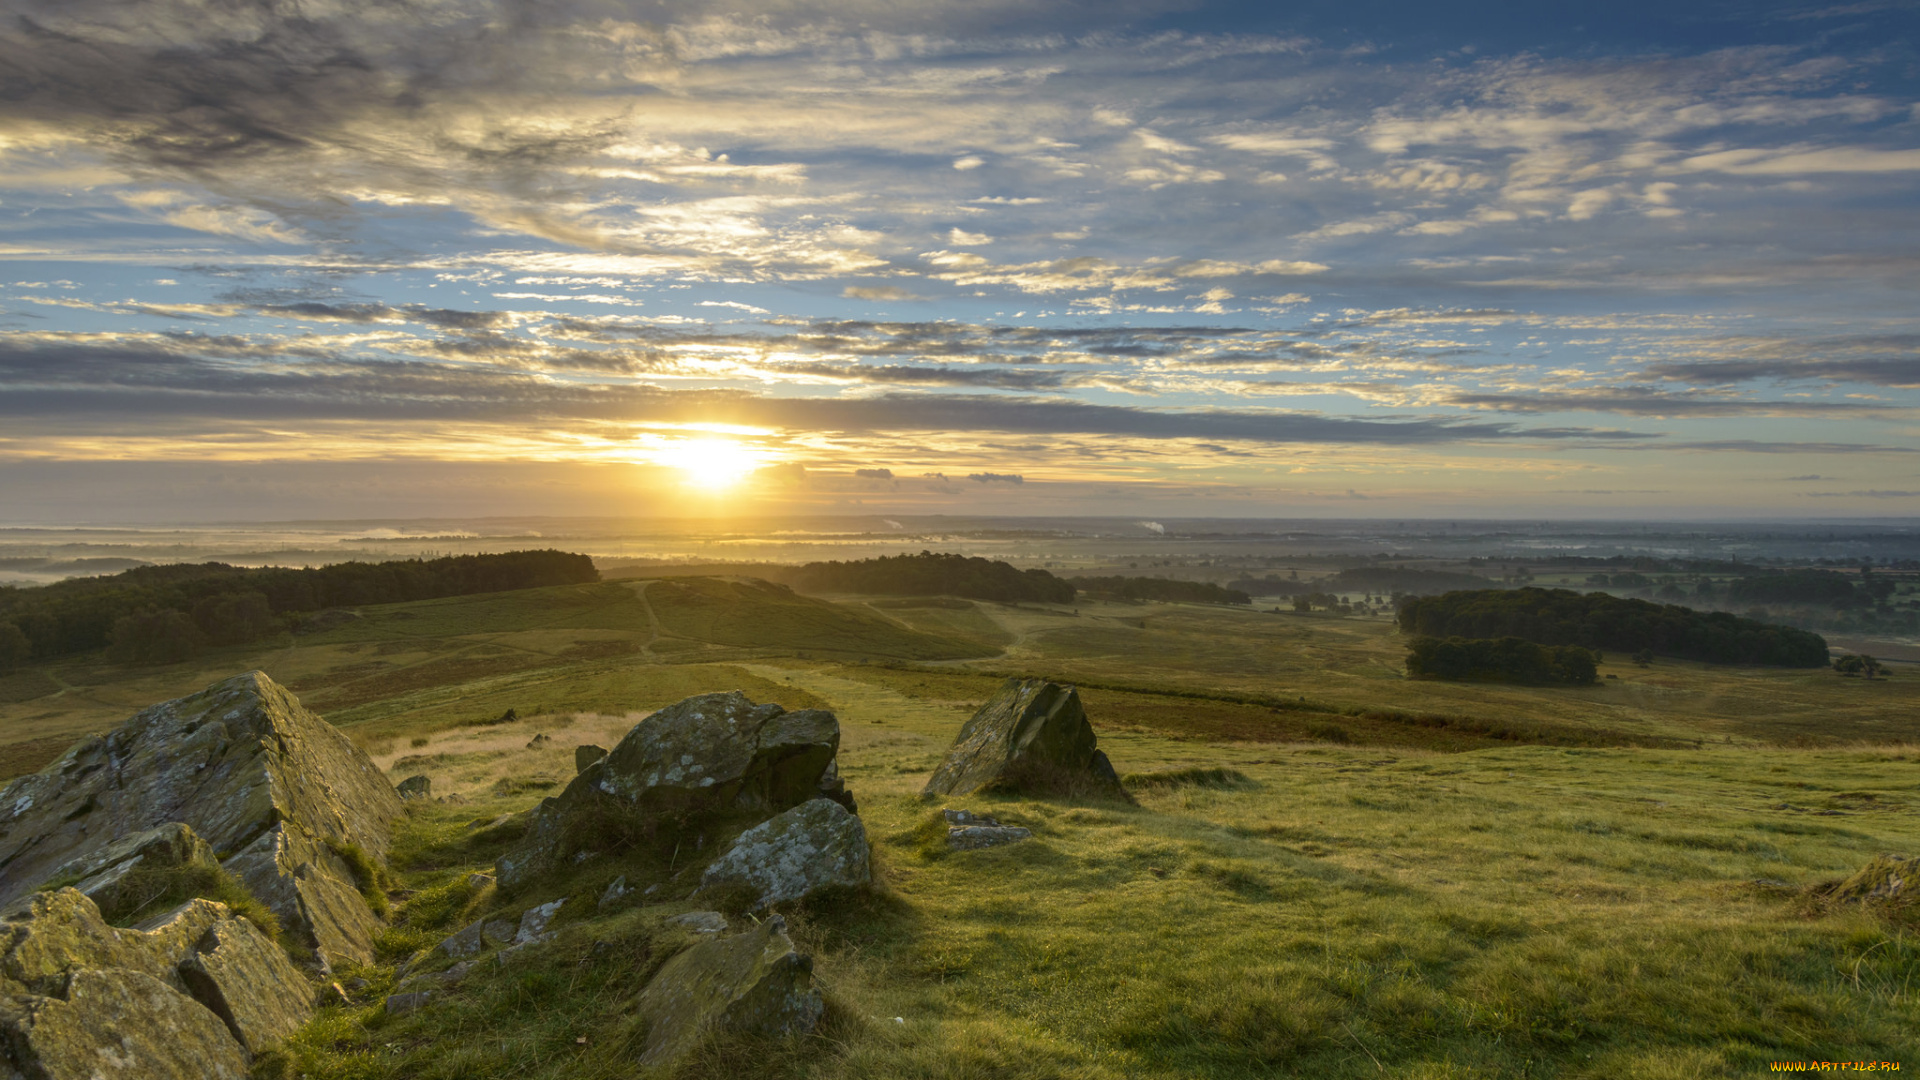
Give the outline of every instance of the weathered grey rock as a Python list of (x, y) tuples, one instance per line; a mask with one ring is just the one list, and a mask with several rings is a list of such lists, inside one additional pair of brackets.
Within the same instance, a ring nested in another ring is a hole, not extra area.
[(603, 892), (596, 905), (599, 911), (605, 912), (623, 903), (634, 891), (628, 886), (626, 878), (622, 875), (614, 879)]
[(582, 771), (595, 762), (605, 758), (609, 752), (606, 748), (592, 744), (583, 744), (576, 748), (575, 755), (577, 772)]
[(111, 969), (76, 971), (62, 997), (19, 995), (0, 1005), (0, 1027), (8, 1037), (8, 1055), (16, 1076), (31, 1076), (48, 1080), (98, 1080), (105, 1077), (138, 1077), (142, 1080), (244, 1080), (248, 1071), (247, 1053), (218, 1018), (208, 1009), (154, 977), (138, 972)]
[(495, 945), (510, 945), (515, 941), (518, 931), (517, 922), (503, 919), (485, 921), (482, 925), (482, 937), (485, 942)]
[(482, 935), (483, 925), (482, 921), (475, 921), (442, 941), (436, 948), (447, 955), (454, 958), (474, 956), (484, 948), (484, 940)]
[(943, 809), (944, 818), (948, 825), (947, 846), (953, 850), (974, 850), (1027, 840), (1032, 837), (1031, 831), (1023, 827), (1003, 825), (990, 815), (980, 815), (964, 810)]
[(1096, 793), (1125, 797), (1116, 774), (1100, 750), (1075, 688), (1043, 680), (1012, 678), (968, 720), (922, 792), (927, 796), (963, 794), (990, 788), (1039, 793)]
[(695, 1046), (706, 1033), (715, 1028), (753, 1034), (778, 1035), (811, 1032), (823, 1012), (823, 1000), (811, 981), (812, 958), (797, 952), (787, 936), (784, 921), (776, 916), (744, 933), (695, 944), (666, 963), (637, 998), (637, 1010), (647, 1024), (647, 1038), (638, 1062), (644, 1066), (667, 1065)]
[(870, 849), (861, 820), (836, 802), (822, 798), (810, 800), (740, 834), (730, 849), (708, 867), (700, 883), (701, 891), (741, 884), (755, 891), (757, 909), (802, 898), (825, 888), (865, 886), (871, 882)]
[(518, 945), (532, 944), (551, 940), (554, 934), (546, 929), (565, 903), (565, 898), (529, 909), (523, 913), (513, 939), (513, 944)]
[(633, 728), (610, 753), (585, 767), (560, 795), (540, 804), (523, 840), (496, 865), (501, 887), (513, 890), (584, 850), (604, 850), (608, 830), (650, 835), (660, 820), (704, 813), (778, 811), (815, 797), (838, 748), (839, 726), (832, 714), (818, 709), (787, 712), (777, 704), (756, 705), (738, 692), (696, 696), (655, 712)]
[[(369, 960), (375, 921), (354, 886), (351, 870), (328, 846), (355, 845), (377, 860), (384, 858), (401, 800), (364, 752), (259, 671), (217, 682), (201, 693), (144, 709), (111, 734), (84, 739), (43, 771), (13, 781), (0, 795), (0, 903), (23, 896), (67, 865), (98, 859), (116, 842), (170, 823), (183, 823), (217, 852), (234, 852), (225, 864), (273, 909), (285, 927), (317, 947), (322, 958)], [(357, 903), (358, 912), (338, 910)]]
[(138, 875), (130, 882), (129, 875), (140, 869), (150, 870), (190, 865), (217, 866), (214, 850), (185, 824), (173, 822), (114, 840), (103, 847), (55, 868), (48, 876), (49, 881), (69, 880), (100, 907), (109, 910), (138, 906), (139, 898), (130, 894)]
[(395, 788), (396, 793), (404, 800), (408, 800), (431, 797), (431, 779), (425, 775), (412, 775), (401, 781)]
[(367, 905), (354, 882), (352, 869), (321, 841), (285, 822), (273, 826), (225, 862), (225, 867), (281, 918), (283, 924), (299, 931), (328, 965), (345, 961), (365, 964), (373, 959), (372, 943), (382, 924)]
[(288, 1037), (310, 1017), (314, 1005), (312, 989), (278, 945), (263, 932), (244, 919), (226, 919), (207, 930), (196, 949), (179, 966), (180, 975), (195, 999), (218, 1015), (249, 1054), (256, 1054)]
[(543, 733), (536, 733), (533, 737), (526, 745), (526, 749), (538, 749), (549, 745), (553, 743), (552, 737)]
[(401, 1016), (416, 1011), (429, 1003), (433, 995), (430, 989), (392, 994), (385, 999), (384, 1010), (388, 1015)]
[(477, 891), (481, 890), (496, 883), (493, 875), (482, 872), (476, 872), (468, 875), (466, 880), (469, 887)]
[(713, 911), (693, 911), (670, 917), (665, 921), (669, 924), (681, 927), (698, 934), (724, 933), (730, 926), (724, 915)]
[(108, 926), (91, 900), (76, 888), (31, 895), (9, 906), (0, 925), (0, 1064), (11, 1065), (15, 1077), (244, 1077), (251, 1054), (285, 1037), (310, 1016), (313, 996), (306, 980), (266, 934), (219, 903), (196, 899), (133, 930)]

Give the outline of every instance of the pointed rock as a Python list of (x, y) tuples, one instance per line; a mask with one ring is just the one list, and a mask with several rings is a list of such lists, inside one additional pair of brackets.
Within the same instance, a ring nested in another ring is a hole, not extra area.
[(990, 789), (1052, 794), (1102, 794), (1126, 797), (1111, 766), (1098, 746), (1075, 688), (1043, 680), (1012, 678), (966, 722), (947, 754), (922, 791), (926, 796), (964, 794)]
[[(64, 866), (100, 859), (123, 837), (180, 822), (218, 852), (238, 852), (226, 865), (273, 909), (285, 927), (340, 959), (364, 959), (372, 915), (358, 898), (350, 869), (330, 852), (331, 845), (356, 846), (378, 861), (385, 858), (391, 821), (401, 812), (400, 798), (366, 754), (257, 670), (216, 683), (203, 692), (143, 710), (109, 735), (86, 738), (41, 772), (15, 780), (0, 795), (0, 904), (29, 893)], [(358, 902), (359, 912), (328, 914), (328, 909)], [(329, 917), (343, 924), (338, 935), (321, 923)]]

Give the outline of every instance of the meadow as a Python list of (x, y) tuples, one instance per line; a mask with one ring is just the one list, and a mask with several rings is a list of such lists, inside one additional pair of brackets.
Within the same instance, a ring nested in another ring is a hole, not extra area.
[[(829, 1016), (816, 1036), (775, 1045), (716, 1040), (679, 1075), (867, 1078), (1750, 1076), (1777, 1060), (1920, 1061), (1920, 934), (1911, 909), (1825, 903), (1817, 890), (1886, 851), (1920, 855), (1920, 683), (1900, 664), (1888, 680), (1609, 657), (1596, 687), (1520, 687), (1408, 681), (1397, 666), (1405, 645), (1387, 620), (1177, 604), (1004, 605), (947, 599), (810, 598), (740, 580), (624, 581), (378, 607), (263, 650), (230, 650), (167, 668), (117, 668), (96, 657), (9, 677), (0, 707), (11, 762), (242, 669), (261, 667), (358, 740), (395, 779), (425, 772), (446, 802), (414, 803), (397, 836), (382, 964), (338, 977), (366, 979), (259, 1070), (263, 1077), (631, 1077), (637, 986), (686, 939), (660, 920), (701, 905), (684, 897), (723, 835), (691, 854), (635, 850), (593, 861), (510, 899), (467, 884), (516, 836), (517, 814), (571, 778), (576, 743), (608, 745), (648, 710), (696, 693), (739, 688), (757, 700), (834, 708), (842, 723), (841, 771), (858, 797), (882, 878), (875, 892), (787, 913), (829, 996)], [(918, 790), (967, 714), (1013, 673), (1077, 681), (1097, 733), (1139, 804), (978, 796), (959, 804), (1035, 830), (1031, 843), (949, 854)], [(398, 963), (476, 917), (568, 895), (552, 946), (506, 966), (485, 965), (432, 1008), (397, 1018), (380, 1009)], [(662, 887), (666, 902), (594, 918), (599, 891), (616, 875)]]

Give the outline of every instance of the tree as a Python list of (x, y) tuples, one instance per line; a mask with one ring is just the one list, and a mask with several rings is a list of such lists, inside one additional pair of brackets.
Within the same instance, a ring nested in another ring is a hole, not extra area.
[(1308, 596), (1303, 594), (1295, 596), (1292, 601), (1293, 609), (1296, 613), (1306, 613), (1311, 611), (1312, 607), (1312, 603)]
[(177, 609), (143, 611), (116, 619), (111, 630), (108, 657), (118, 663), (165, 663), (186, 659), (198, 653), (204, 641), (203, 635), (191, 617)]
[(31, 642), (20, 628), (11, 622), (0, 622), (0, 674), (8, 673), (25, 664), (32, 654)]
[(1836, 658), (1832, 662), (1833, 670), (1847, 677), (1862, 675), (1871, 680), (1884, 672), (1883, 664), (1867, 654), (1847, 654)]

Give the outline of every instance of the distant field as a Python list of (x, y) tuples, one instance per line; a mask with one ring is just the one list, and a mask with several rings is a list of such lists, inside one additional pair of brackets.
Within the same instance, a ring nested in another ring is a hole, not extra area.
[(1642, 669), (1613, 656), (1600, 670), (1618, 677), (1591, 688), (1538, 688), (1411, 681), (1402, 675), (1403, 640), (1387, 620), (1177, 604), (1010, 605), (943, 598), (807, 597), (738, 577), (630, 580), (370, 607), (326, 631), (257, 648), (219, 650), (178, 665), (124, 668), (90, 655), (0, 678), (0, 772), (29, 771), (60, 753), (68, 739), (117, 724), (143, 706), (190, 692), (235, 671), (261, 667), (331, 719), (373, 738), (414, 726), (456, 726), (515, 709), (524, 714), (648, 709), (706, 689), (759, 688), (747, 669), (770, 662), (888, 689), (908, 700), (979, 702), (1007, 675), (1044, 674), (1083, 683), (1096, 727), (1204, 742), (1310, 742), (1457, 751), (1519, 742), (1553, 745), (1821, 745), (1920, 741), (1920, 681), (1899, 664), (1891, 680), (1842, 679), (1830, 672), (1738, 669), (1662, 660)]

